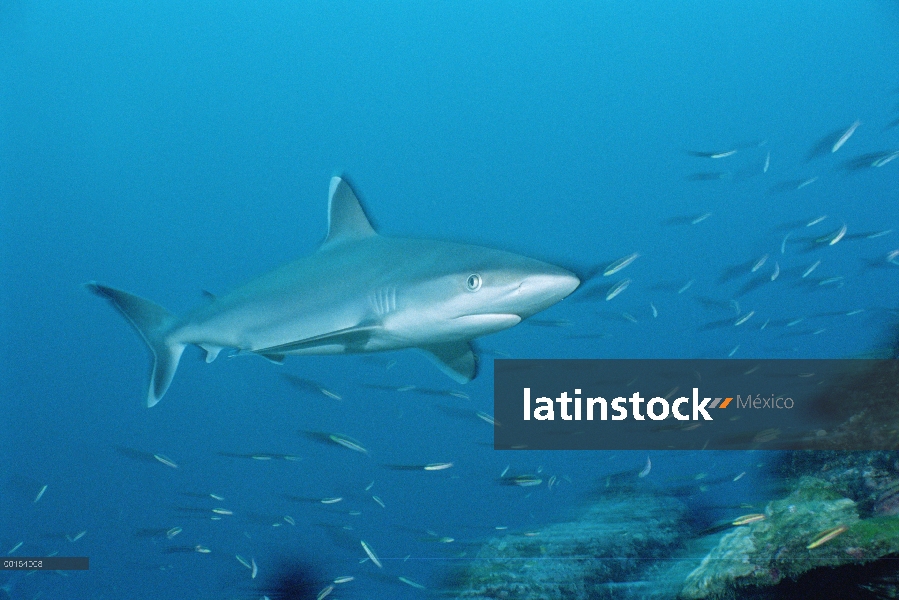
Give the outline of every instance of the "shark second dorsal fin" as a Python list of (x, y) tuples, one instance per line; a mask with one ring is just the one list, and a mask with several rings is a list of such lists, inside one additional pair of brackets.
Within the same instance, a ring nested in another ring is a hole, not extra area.
[(345, 241), (360, 239), (377, 235), (352, 188), (347, 181), (340, 177), (333, 177), (330, 184), (329, 195), (329, 218), (328, 233), (323, 245), (328, 245)]

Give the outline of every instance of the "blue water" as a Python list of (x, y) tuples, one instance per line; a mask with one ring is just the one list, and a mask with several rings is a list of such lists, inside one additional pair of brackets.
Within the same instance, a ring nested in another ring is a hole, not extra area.
[[(843, 164), (865, 153), (899, 150), (899, 73), (899, 4), (889, 2), (751, 1), (738, 3), (668, 2), (238, 3), (3, 3), (0, 7), (0, 353), (0, 451), (0, 555), (60, 554), (90, 556), (91, 571), (3, 575), (13, 598), (259, 598), (270, 592), (282, 565), (306, 564), (313, 596), (338, 575), (353, 575), (333, 597), (422, 598), (440, 588), (500, 526), (524, 532), (571, 517), (608, 473), (643, 467), (645, 453), (493, 452), (491, 428), (473, 412), (492, 413), (492, 361), (497, 352), (517, 357), (848, 357), (884, 346), (899, 309), (899, 267), (886, 259), (899, 245), (899, 161), (851, 172)], [(204, 363), (189, 349), (163, 402), (145, 408), (147, 360), (141, 341), (108, 306), (80, 287), (92, 279), (150, 298), (178, 314), (202, 302), (201, 289), (219, 294), (314, 248), (324, 238), (328, 179), (337, 172), (350, 174), (381, 233), (477, 242), (586, 271), (638, 251), (642, 256), (618, 275), (596, 281), (536, 318), (567, 322), (558, 327), (519, 326), (481, 340), (483, 374), (463, 389), (413, 351), (365, 357), (291, 358), (281, 367), (251, 357)], [(696, 505), (766, 501), (770, 455), (750, 453), (654, 453), (650, 477), (662, 489), (677, 477), (750, 473), (741, 480), (689, 498)], [(559, 478), (554, 487), (500, 487), (498, 478), (505, 467)], [(363, 442), (369, 455), (315, 443), (300, 431), (342, 432)], [(860, 120), (860, 127), (838, 152), (808, 158), (816, 143)], [(463, 390), (470, 399), (378, 391), (365, 384)], [(384, 464), (454, 462), (453, 468), (433, 472), (390, 471)], [(318, 381), (342, 400), (295, 388), (283, 373)], [(297, 462), (221, 456), (260, 452), (297, 455)], [(847, 235), (833, 246), (809, 242), (846, 224)], [(603, 287), (627, 277), (634, 283), (608, 303)], [(739, 313), (754, 317), (741, 327), (709, 327)], [(384, 569), (365, 561), (359, 539), (375, 548)], [(738, 153), (720, 160), (690, 156), (687, 151), (731, 151)], [(344, 497), (341, 503), (298, 502), (287, 497)], [(258, 563), (256, 579), (235, 559), (236, 553)], [(752, 288), (753, 277), (770, 276), (777, 260), (781, 275)], [(694, 173), (724, 172), (720, 180), (693, 181)], [(402, 575), (429, 588), (422, 592), (397, 580)], [(174, 459), (177, 470), (152, 459), (158, 453)], [(752, 275), (748, 268), (767, 253), (767, 263)], [(818, 259), (822, 264), (805, 280), (800, 274)], [(216, 506), (235, 513), (211, 521)], [(158, 531), (183, 528), (171, 541)], [(851, 237), (893, 229), (873, 239)]]

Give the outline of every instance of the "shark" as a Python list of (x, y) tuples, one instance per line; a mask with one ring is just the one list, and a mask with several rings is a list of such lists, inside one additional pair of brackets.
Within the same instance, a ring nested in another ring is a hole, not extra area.
[(561, 301), (581, 285), (578, 277), (566, 269), (528, 257), (491, 248), (439, 240), (390, 237), (377, 234), (347, 178), (337, 176), (330, 179), (327, 236), (316, 251), (261, 276), (224, 295), (215, 297), (180, 317), (149, 300), (93, 281), (84, 286), (110, 303), (137, 332), (149, 348), (152, 359), (146, 406), (155, 406), (169, 389), (184, 349), (191, 344), (202, 349), (209, 364), (226, 348), (235, 355), (256, 354), (280, 365), (288, 355), (352, 354), (416, 348), (425, 351), (444, 372), (461, 384), (473, 380), (477, 373), (477, 358), (471, 340), (504, 330)]

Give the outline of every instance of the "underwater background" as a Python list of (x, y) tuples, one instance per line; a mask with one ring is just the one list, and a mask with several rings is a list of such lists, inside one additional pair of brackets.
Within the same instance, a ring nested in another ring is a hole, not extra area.
[[(419, 598), (460, 593), (458, 581), (485, 542), (506, 532), (538, 532), (584, 511), (612, 474), (643, 470), (647, 453), (493, 451), (492, 359), (497, 358), (846, 358), (887, 348), (899, 317), (899, 68), (899, 3), (888, 1), (649, 2), (306, 2), (276, 3), (0, 2), (0, 384), (0, 556), (90, 556), (89, 572), (0, 572), (1, 598), (314, 598), (331, 584), (334, 598)], [(348, 173), (381, 234), (480, 243), (594, 274), (572, 297), (510, 330), (480, 339), (481, 375), (467, 386), (454, 385), (419, 352), (327, 357), (291, 357), (281, 366), (243, 356), (204, 364), (197, 348), (188, 349), (166, 398), (151, 410), (145, 406), (147, 350), (118, 315), (81, 286), (92, 279), (144, 296), (180, 315), (203, 301), (202, 290), (220, 294), (315, 248), (325, 236), (328, 178)], [(641, 493), (674, 498), (698, 523), (678, 534), (687, 538), (783, 496), (771, 452), (653, 452)], [(367, 453), (324, 442), (309, 432), (339, 433), (357, 439)], [(503, 486), (503, 472), (537, 474), (542, 485)], [(621, 273), (602, 278), (604, 267), (635, 252), (640, 256)], [(448, 469), (409, 471), (388, 466), (452, 462)], [(606, 301), (615, 285), (626, 278), (628, 288)], [(382, 569), (372, 563), (359, 541), (379, 557)]]

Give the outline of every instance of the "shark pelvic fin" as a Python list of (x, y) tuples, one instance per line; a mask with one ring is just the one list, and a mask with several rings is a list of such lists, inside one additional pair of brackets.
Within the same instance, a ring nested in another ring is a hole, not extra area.
[(431, 359), (448, 375), (459, 383), (467, 383), (474, 379), (477, 373), (477, 359), (470, 342), (466, 341), (446, 343), (423, 347), (422, 350), (426, 351)]
[(84, 284), (88, 290), (108, 300), (125, 318), (142, 337), (151, 351), (153, 359), (150, 381), (147, 398), (147, 406), (151, 407), (158, 403), (170, 385), (185, 347), (184, 344), (169, 342), (166, 338), (177, 318), (164, 308), (150, 301), (135, 295), (99, 284), (95, 282)]
[(285, 354), (263, 353), (258, 354), (270, 362), (275, 364), (282, 365), (285, 359)]
[(208, 345), (210, 344), (201, 344), (199, 345), (205, 352), (205, 363), (212, 363), (217, 357), (220, 353), (223, 347)]
[(377, 235), (363, 209), (359, 200), (348, 182), (340, 177), (333, 177), (330, 184), (329, 195), (329, 219), (328, 234), (323, 246), (351, 240), (361, 239)]

